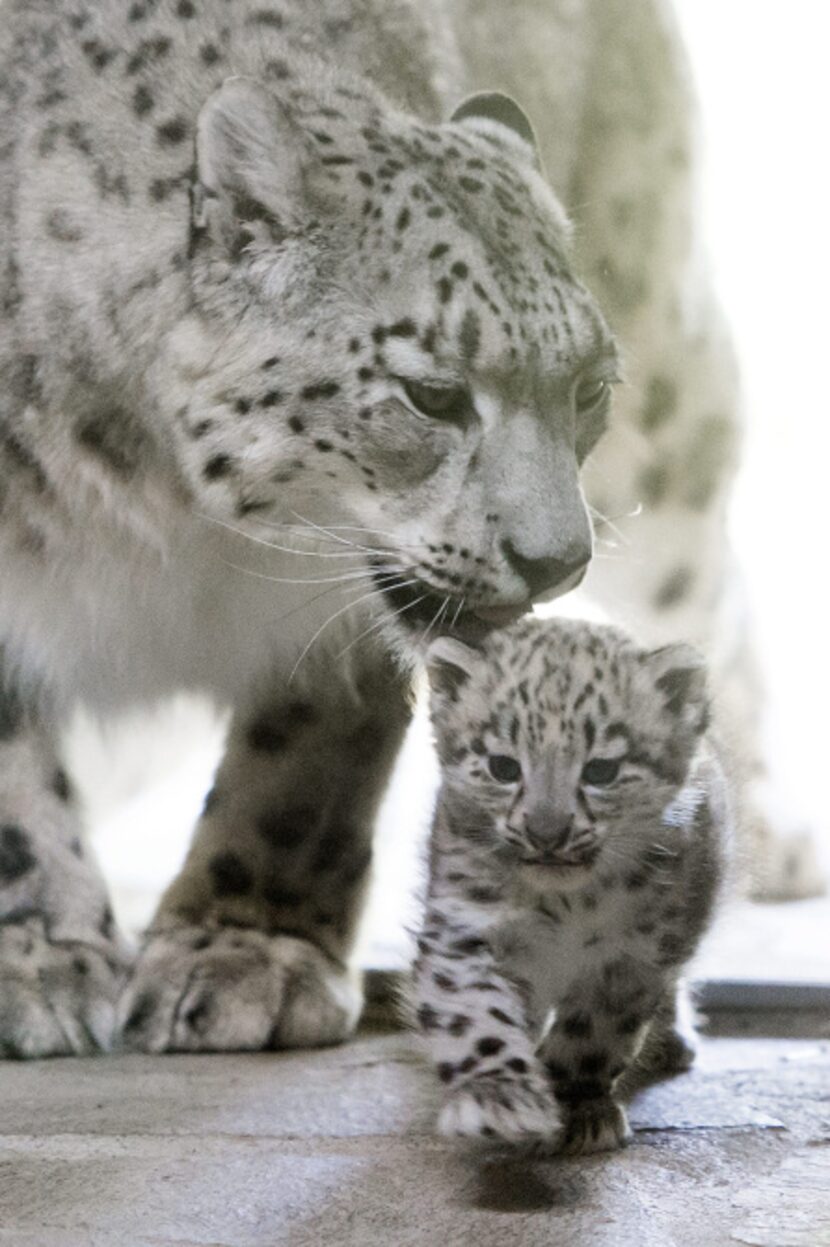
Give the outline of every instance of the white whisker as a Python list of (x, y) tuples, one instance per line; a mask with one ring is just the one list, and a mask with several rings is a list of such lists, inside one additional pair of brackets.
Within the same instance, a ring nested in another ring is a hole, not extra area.
[[(225, 529), (241, 537), (250, 542), (282, 553), (311, 558), (357, 558), (356, 554), (340, 552), (333, 553), (312, 549), (298, 549), (281, 545), (268, 539), (256, 536), (226, 521), (200, 513), (199, 518)], [(378, 551), (370, 552), (388, 555), (388, 551)]]
[[(303, 610), (307, 609), (314, 604), (342, 588), (339, 584), (334, 584), (304, 600), (286, 612), (276, 617), (275, 621), (280, 623), (291, 618)], [(377, 577), (378, 582), (394, 581), (399, 573), (397, 571), (390, 573), (386, 573)]]
[(292, 511), (293, 515), (304, 524), (316, 532), (320, 533), (341, 544), (351, 546), (352, 548), (373, 554), (382, 553), (373, 547), (350, 541), (346, 538), (334, 533), (310, 520), (296, 512)]
[(447, 610), (451, 599), (449, 595), (445, 595), (443, 602), (439, 607), (420, 639), (420, 644), (426, 646), (428, 636), (433, 627), (439, 624), (440, 620)]
[(466, 598), (462, 595), (450, 625), (451, 628), (455, 628), (459, 617), (463, 610), (465, 604)]
[(631, 510), (612, 516), (607, 516), (588, 503), (588, 509), (592, 516), (609, 527), (612, 531), (624, 545), (631, 545), (630, 540), (620, 529), (614, 521), (638, 518), (643, 512), (643, 503), (637, 503)]
[[(388, 538), (397, 544), (399, 540), (398, 535), (390, 531), (378, 529), (372, 526), (362, 526), (341, 524), (327, 525), (318, 521), (317, 526), (320, 533), (328, 535), (331, 541), (343, 541), (335, 535), (340, 531), (369, 533), (375, 536)], [(258, 522), (268, 527), (284, 529), (295, 532), (306, 532), (309, 524), (291, 524), (284, 522), (259, 520)], [(414, 549), (417, 547), (407, 544), (399, 548)], [(421, 543), (417, 548), (425, 549), (425, 545)]]
[[(288, 679), (288, 684), (290, 685), (300, 665), (314, 644), (326, 628), (347, 611), (376, 595), (380, 594), (381, 590), (374, 586), (370, 591), (355, 600), (348, 603), (333, 614), (318, 628), (304, 647), (293, 667)], [(418, 583), (416, 579), (399, 583), (397, 587), (402, 588)]]
[[(311, 585), (349, 583), (354, 580), (367, 579), (371, 573), (364, 567), (348, 570), (339, 575), (324, 577), (287, 578), (274, 576), (248, 568), (225, 559), (219, 558), (223, 564), (254, 578), (267, 581), (271, 583), (289, 585), (300, 585), (307, 584)], [(391, 572), (401, 570), (389, 564), (372, 570), (382, 572)]]
[[(356, 637), (335, 656), (339, 659), (343, 657), (362, 640), (374, 632), (379, 630), (389, 621), (387, 617), (383, 616)], [(406, 605), (391, 613), (391, 618), (396, 618), (426, 599), (430, 595), (424, 594)], [(406, 584), (418, 583), (412, 580), (397, 587), (402, 587)]]
[[(341, 546), (345, 545), (356, 552), (361, 554), (368, 553), (384, 556), (389, 554), (390, 550), (381, 546), (373, 547), (356, 543), (327, 530), (318, 525), (314, 528), (310, 528), (308, 524), (290, 524), (283, 522), (267, 521), (259, 518), (257, 522), (260, 526), (296, 536), (303, 536), (318, 546), (324, 544)], [(350, 557), (350, 553), (341, 551), (336, 554), (329, 554), (328, 557)]]

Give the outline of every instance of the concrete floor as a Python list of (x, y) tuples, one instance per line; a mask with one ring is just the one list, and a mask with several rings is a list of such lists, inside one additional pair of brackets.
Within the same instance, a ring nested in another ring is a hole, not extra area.
[(565, 1162), (477, 1157), (431, 1134), (435, 1089), (411, 1038), (391, 1028), (374, 1027), (345, 1047), (309, 1053), (154, 1058), (131, 1056), (0, 1065), (0, 1244), (4, 1247), (352, 1247), (512, 1247), (720, 1247), (830, 1247), (830, 1042), (825, 1038), (711, 1038), (704, 1041), (696, 1071), (639, 1093), (631, 1108), (635, 1142), (622, 1154)]

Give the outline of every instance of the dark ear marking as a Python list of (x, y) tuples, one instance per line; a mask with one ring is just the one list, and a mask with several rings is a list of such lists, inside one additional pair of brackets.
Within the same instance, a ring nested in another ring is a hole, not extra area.
[(694, 688), (697, 673), (692, 669), (675, 668), (666, 672), (656, 680), (656, 686), (666, 696), (666, 708), (672, 713), (679, 713), (683, 706), (687, 701)]
[(450, 119), (452, 123), (481, 124), (486, 125), (491, 124), (507, 130), (520, 139), (530, 148), (534, 162), (537, 166), (541, 163), (536, 135), (530, 120), (518, 103), (509, 96), (500, 92), (480, 92), (469, 97), (458, 106)]
[(646, 663), (652, 674), (655, 688), (662, 694), (667, 712), (683, 720), (697, 731), (705, 730), (709, 717), (706, 664), (700, 654), (689, 645), (679, 644), (664, 647), (646, 655)]
[(456, 701), (460, 690), (468, 681), (477, 656), (477, 651), (457, 640), (450, 638), (439, 638), (428, 649), (426, 660), (432, 696), (442, 696), (451, 701)]

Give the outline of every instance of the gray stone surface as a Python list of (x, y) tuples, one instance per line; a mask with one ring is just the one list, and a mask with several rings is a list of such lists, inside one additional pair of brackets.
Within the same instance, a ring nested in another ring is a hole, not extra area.
[(398, 1032), (369, 1033), (343, 1048), (312, 1053), (190, 1057), (126, 1057), (0, 1065), (0, 1246), (5, 1247), (417, 1247), (552, 1247), (830, 1247), (830, 1043), (813, 1040), (707, 1039), (696, 1071), (639, 1093), (632, 1107), (635, 1142), (620, 1155), (568, 1161), (476, 1154), (431, 1135), (436, 1092), (411, 1040)]

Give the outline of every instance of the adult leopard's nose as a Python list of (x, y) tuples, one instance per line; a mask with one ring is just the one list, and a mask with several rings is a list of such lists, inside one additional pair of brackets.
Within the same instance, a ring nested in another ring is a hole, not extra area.
[(501, 542), (502, 551), (512, 570), (520, 576), (527, 586), (530, 597), (534, 599), (544, 595), (548, 598), (558, 596), (576, 587), (583, 579), (592, 555), (592, 546), (590, 540), (571, 543), (558, 557), (529, 558), (523, 555), (508, 537)]

